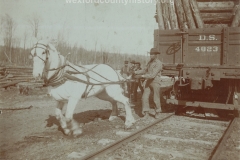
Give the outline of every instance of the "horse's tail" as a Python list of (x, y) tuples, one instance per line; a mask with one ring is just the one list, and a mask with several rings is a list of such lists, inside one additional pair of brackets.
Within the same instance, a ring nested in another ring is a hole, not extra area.
[(123, 77), (120, 73), (121, 72), (117, 70), (116, 72), (118, 76), (119, 80), (119, 81), (123, 82), (120, 84), (122, 91), (121, 91), (123, 94), (127, 92), (127, 82), (126, 84), (127, 79)]
[(117, 75), (118, 75), (119, 81), (126, 81), (126, 79), (119, 73), (121, 72), (116, 71)]

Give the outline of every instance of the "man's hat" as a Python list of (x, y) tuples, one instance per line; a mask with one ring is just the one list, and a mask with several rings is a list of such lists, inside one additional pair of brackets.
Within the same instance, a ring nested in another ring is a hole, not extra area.
[(152, 48), (150, 51), (150, 55), (155, 54), (160, 54), (160, 52), (156, 49), (158, 48)]
[(133, 60), (129, 63), (135, 64), (135, 61)]
[(123, 62), (126, 64), (128, 64), (128, 61), (126, 60)]
[(135, 62), (135, 64), (139, 64), (140, 66), (140, 62)]

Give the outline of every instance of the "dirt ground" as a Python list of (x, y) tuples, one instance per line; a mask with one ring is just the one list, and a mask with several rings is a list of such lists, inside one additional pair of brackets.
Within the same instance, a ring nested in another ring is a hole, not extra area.
[[(63, 159), (61, 160), (72, 159), (86, 155), (95, 150), (97, 150), (114, 141), (123, 138), (115, 133), (124, 130), (124, 119), (125, 113), (122, 105), (119, 105), (120, 118), (112, 122), (107, 121), (111, 111), (110, 103), (103, 101), (93, 97), (91, 98), (81, 100), (78, 104), (75, 111), (74, 118), (78, 122), (83, 126), (83, 133), (80, 137), (76, 138), (64, 135), (59, 127), (59, 124), (55, 117), (55, 108), (56, 102), (50, 97), (48, 97), (46, 88), (41, 89), (37, 88), (30, 90), (28, 95), (19, 94), (19, 90), (16, 86), (9, 89), (0, 91), (1, 98), (0, 103), (1, 112), (0, 119), (0, 159), (9, 160), (26, 159)], [(141, 103), (139, 100), (132, 109), (135, 118), (139, 120), (141, 116)], [(25, 107), (29, 107), (29, 109), (11, 110), (4, 110), (4, 108), (22, 108)], [(141, 123), (137, 123), (134, 129), (142, 127)], [(237, 127), (235, 137), (240, 134)], [(163, 85), (162, 91), (164, 91), (167, 85)], [(239, 152), (240, 150), (236, 149), (235, 152)], [(161, 106), (166, 106), (163, 102)], [(240, 144), (236, 141), (236, 145)]]

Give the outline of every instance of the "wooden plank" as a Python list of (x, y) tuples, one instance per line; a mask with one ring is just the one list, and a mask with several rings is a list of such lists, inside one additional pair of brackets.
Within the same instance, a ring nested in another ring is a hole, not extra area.
[(222, 44), (223, 50), (223, 54), (222, 52), (223, 56), (222, 61), (222, 65), (227, 65), (228, 63), (228, 58), (229, 44), (229, 29), (228, 28), (224, 28), (223, 37), (223, 46)]
[(202, 102), (195, 101), (193, 102), (181, 100), (171, 99), (167, 99), (166, 103), (169, 104), (182, 105), (196, 107), (210, 108), (215, 109), (220, 109), (235, 110), (240, 110), (240, 105), (225, 104), (219, 103)]
[(175, 141), (175, 143), (183, 142), (186, 143), (195, 143), (207, 145), (215, 145), (216, 142), (211, 142), (202, 140), (194, 139), (187, 139), (172, 137), (167, 137), (158, 135), (148, 134), (144, 134), (143, 137), (144, 137), (151, 140), (160, 139), (163, 141)]
[(32, 69), (32, 67), (20, 66), (6, 66), (3, 68), (10, 69)]
[(214, 149), (212, 154), (210, 158), (212, 160), (217, 160), (221, 157), (219, 157), (221, 152), (222, 152), (227, 141), (230, 135), (233, 130), (233, 127), (238, 123), (236, 122), (240, 119), (238, 118), (234, 118), (234, 119), (228, 127), (223, 135)]
[(205, 24), (218, 24), (222, 23), (225, 24), (229, 24), (231, 23), (233, 18), (233, 14), (228, 12), (224, 13), (201, 13), (202, 20), (203, 20)]
[(216, 12), (216, 11), (220, 12), (224, 12), (231, 11), (233, 9), (234, 5), (235, 5), (233, 1), (227, 1), (223, 2), (198, 2), (198, 6), (200, 11), (203, 12), (214, 12), (212, 11)]
[[(184, 151), (173, 151), (166, 148), (162, 149), (164, 148), (158, 148), (154, 147), (144, 146), (143, 150), (149, 150), (147, 151), (153, 153), (158, 154), (162, 154), (166, 156), (167, 157), (169, 157), (170, 154), (173, 158), (172, 159), (189, 159), (193, 160), (206, 159), (204, 156), (205, 155), (201, 152), (200, 154), (199, 152), (192, 154), (188, 153)], [(134, 149), (135, 146), (132, 145)], [(170, 159), (172, 158), (168, 158)]]
[(204, 27), (207, 28), (224, 28), (229, 26), (229, 24), (204, 24)]

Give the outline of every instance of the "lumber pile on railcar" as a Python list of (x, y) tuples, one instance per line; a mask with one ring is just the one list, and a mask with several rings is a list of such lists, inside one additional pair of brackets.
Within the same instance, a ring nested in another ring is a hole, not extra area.
[(155, 17), (158, 24), (159, 29), (164, 30), (187, 29), (203, 28), (222, 27), (240, 27), (240, 9), (239, 0), (158, 0), (156, 6), (156, 13)]

